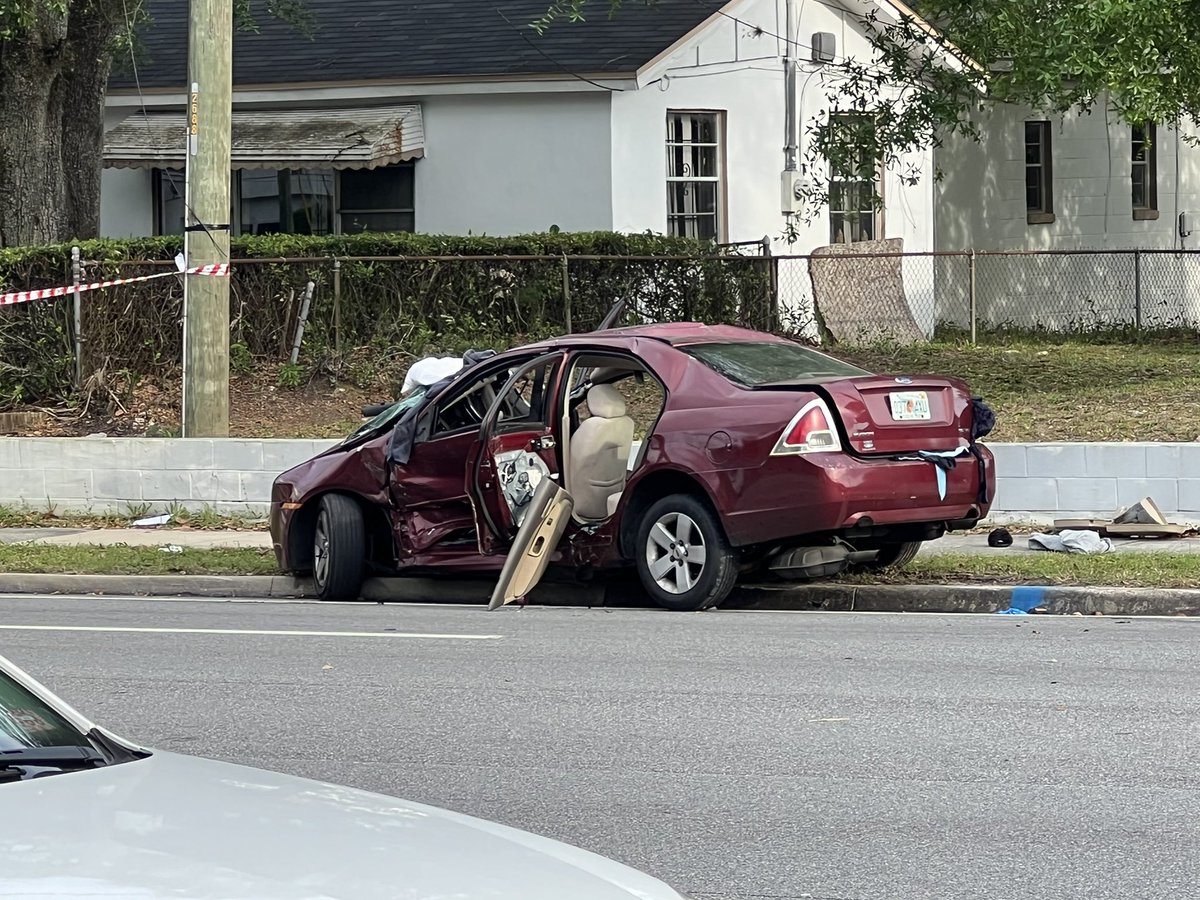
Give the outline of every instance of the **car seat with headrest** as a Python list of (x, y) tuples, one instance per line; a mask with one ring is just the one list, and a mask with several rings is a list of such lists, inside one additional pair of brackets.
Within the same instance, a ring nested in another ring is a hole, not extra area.
[(567, 487), (573, 498), (575, 515), (584, 521), (599, 521), (613, 515), (626, 481), (635, 428), (634, 421), (626, 415), (626, 404), (620, 393), (610, 385), (595, 385), (587, 393), (587, 403), (591, 416), (582, 422), (570, 439)]

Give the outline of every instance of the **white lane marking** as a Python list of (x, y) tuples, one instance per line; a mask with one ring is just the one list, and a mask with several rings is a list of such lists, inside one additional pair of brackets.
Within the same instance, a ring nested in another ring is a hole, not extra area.
[(81, 632), (174, 634), (245, 635), (262, 636), (393, 638), (460, 640), (502, 640), (502, 635), (490, 635), (393, 632), (314, 631), (259, 630), (149, 627), (71, 626), (38, 625), (0, 625), (0, 630), (18, 631)]

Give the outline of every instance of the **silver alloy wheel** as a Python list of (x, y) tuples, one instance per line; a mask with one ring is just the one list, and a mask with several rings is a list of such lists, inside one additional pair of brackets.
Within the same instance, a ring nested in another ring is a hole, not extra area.
[(706, 561), (706, 548), (703, 536), (695, 521), (685, 514), (677, 512), (664, 514), (651, 528), (645, 550), (648, 569), (660, 588), (671, 594), (684, 594), (691, 590), (701, 578)]
[(318, 586), (326, 584), (329, 573), (329, 553), (330, 541), (328, 531), (328, 519), (327, 514), (323, 508), (318, 517), (314, 542), (314, 580)]

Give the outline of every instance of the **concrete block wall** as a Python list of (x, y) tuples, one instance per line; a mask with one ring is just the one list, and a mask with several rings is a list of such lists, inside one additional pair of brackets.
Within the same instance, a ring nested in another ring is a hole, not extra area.
[[(164, 512), (175, 504), (197, 511), (207, 506), (223, 513), (261, 515), (267, 511), (272, 480), (281, 472), (336, 443), (331, 440), (88, 438), (0, 438), (0, 506), (125, 515), (146, 506), (151, 512)], [(1044, 523), (1063, 517), (1109, 517), (1118, 509), (1150, 495), (1172, 521), (1200, 525), (1200, 442), (1196, 443), (1100, 443), (988, 444), (997, 458), (998, 485), (991, 518), (998, 523), (1017, 522)]]
[(207, 506), (227, 514), (261, 515), (268, 509), (272, 480), (281, 472), (336, 443), (332, 440), (93, 438), (0, 438), (0, 506), (123, 515), (144, 506), (161, 513), (175, 504), (197, 511)]
[(997, 459), (997, 495), (992, 511), (993, 521), (1048, 523), (1056, 518), (1111, 517), (1116, 510), (1150, 496), (1171, 521), (1181, 524), (1200, 524), (1200, 443), (1101, 443), (988, 444)]

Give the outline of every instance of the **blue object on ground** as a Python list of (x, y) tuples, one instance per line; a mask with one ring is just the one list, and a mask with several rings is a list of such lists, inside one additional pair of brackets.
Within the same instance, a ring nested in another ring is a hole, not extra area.
[(1010, 601), (1010, 608), (999, 613), (1005, 615), (1025, 615), (1031, 610), (1042, 605), (1045, 597), (1045, 587), (1021, 586), (1013, 589)]

